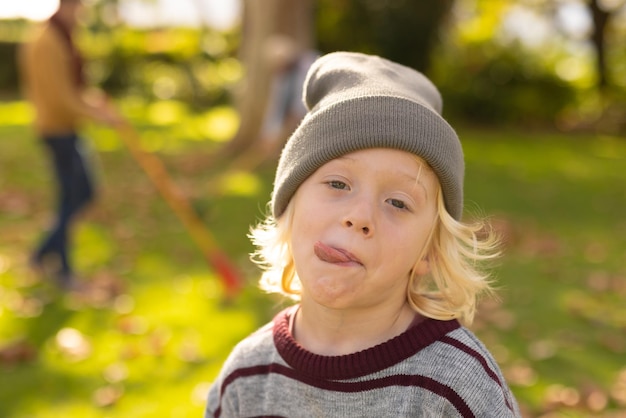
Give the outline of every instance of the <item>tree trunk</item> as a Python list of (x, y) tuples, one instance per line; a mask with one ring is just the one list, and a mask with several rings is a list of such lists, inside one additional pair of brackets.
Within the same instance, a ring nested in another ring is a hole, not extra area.
[(235, 105), (238, 110), (240, 118), (240, 126), (236, 135), (220, 152), (222, 158), (227, 158), (240, 154), (249, 148), (258, 140), (264, 117), (271, 85), (272, 74), (265, 53), (265, 41), (272, 35), (285, 35), (291, 38), (300, 50), (310, 48), (313, 43), (313, 0), (243, 0), (242, 39), (240, 49), (240, 59), (244, 67), (245, 75), (235, 94)]
[(610, 12), (603, 10), (598, 0), (591, 0), (589, 7), (591, 11), (594, 23), (591, 38), (593, 44), (596, 51), (596, 67), (598, 75), (598, 86), (602, 89), (608, 86), (608, 80), (605, 49), (605, 31), (610, 16)]

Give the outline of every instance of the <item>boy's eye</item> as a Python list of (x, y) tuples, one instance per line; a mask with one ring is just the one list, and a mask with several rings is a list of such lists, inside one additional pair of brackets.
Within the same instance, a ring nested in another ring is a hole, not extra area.
[(393, 206), (396, 208), (401, 209), (407, 209), (407, 205), (401, 200), (395, 199), (389, 199), (388, 202)]
[(335, 180), (331, 181), (328, 182), (328, 183), (331, 188), (339, 189), (342, 190), (347, 189), (347, 184), (341, 181)]

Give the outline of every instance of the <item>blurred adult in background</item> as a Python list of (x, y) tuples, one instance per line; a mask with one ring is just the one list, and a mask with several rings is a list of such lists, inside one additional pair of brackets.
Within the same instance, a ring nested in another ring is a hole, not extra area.
[(71, 288), (77, 284), (70, 258), (70, 228), (77, 215), (94, 198), (94, 188), (90, 173), (89, 162), (85, 155), (83, 142), (78, 132), (83, 121), (90, 120), (109, 125), (120, 124), (120, 118), (103, 95), (90, 95), (86, 86), (83, 68), (83, 59), (73, 39), (73, 34), (84, 6), (80, 0), (60, 0), (59, 8), (53, 16), (36, 30), (31, 39), (20, 48), (19, 55), (20, 74), (25, 95), (31, 102), (36, 112), (34, 127), (45, 148), (56, 184), (58, 205), (54, 223), (32, 255), (30, 264), (37, 269), (53, 276), (62, 288)]
[(302, 89), (308, 69), (319, 56), (318, 51), (308, 48), (302, 48), (292, 37), (281, 34), (276, 34), (268, 37), (263, 43), (263, 54), (264, 63), (270, 71), (270, 86), (262, 125), (260, 129), (258, 141), (230, 162), (230, 169), (246, 169), (250, 170), (268, 161), (276, 161), (285, 142), (298, 125), (307, 112), (302, 97)]
[(286, 140), (305, 115), (307, 111), (302, 100), (302, 89), (308, 69), (318, 57), (319, 53), (315, 50), (298, 48), (296, 41), (287, 35), (272, 35), (265, 41), (264, 52), (269, 67), (273, 74), (272, 83), (268, 105), (261, 132), (262, 147), (267, 154), (278, 154)]

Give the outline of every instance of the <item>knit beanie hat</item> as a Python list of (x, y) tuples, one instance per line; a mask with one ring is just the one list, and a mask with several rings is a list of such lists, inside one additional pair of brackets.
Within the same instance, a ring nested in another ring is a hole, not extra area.
[(271, 203), (274, 218), (279, 219), (299, 186), (320, 167), (331, 160), (355, 151), (372, 148), (389, 148), (407, 151), (420, 157), (428, 163), (437, 176), (441, 186), (447, 211), (455, 220), (460, 220), (463, 212), (463, 188), (464, 166), (462, 147), (454, 129), (441, 117), (442, 99), (436, 87), (422, 74), (415, 70), (380, 57), (350, 52), (334, 52), (321, 57), (310, 68), (303, 87), (303, 97), (308, 113), (283, 148), (277, 169)]

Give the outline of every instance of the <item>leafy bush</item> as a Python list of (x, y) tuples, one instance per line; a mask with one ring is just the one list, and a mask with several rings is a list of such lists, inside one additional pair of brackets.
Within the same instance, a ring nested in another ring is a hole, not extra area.
[(437, 57), (437, 65), (432, 74), (445, 99), (447, 116), (477, 124), (507, 124), (516, 123), (526, 125), (552, 125), (557, 118), (576, 98), (575, 88), (559, 78), (545, 66), (519, 48), (508, 48), (491, 45), (476, 45), (458, 50), (450, 51)]
[(0, 42), (0, 62), (9, 64), (0, 65), (0, 94), (6, 95), (7, 94), (16, 94), (19, 80), (15, 63), (15, 58), (17, 50), (17, 44), (13, 42)]
[[(87, 61), (86, 70), (90, 84), (100, 86), (114, 96), (138, 95), (151, 100), (183, 100), (198, 108), (226, 104), (229, 100), (229, 90), (241, 76), (241, 69), (238, 62), (233, 58), (238, 39), (236, 33), (224, 32), (207, 29), (171, 28), (156, 30), (143, 30), (120, 26), (115, 28), (85, 28), (78, 34), (77, 41)], [(0, 21), (0, 77), (0, 94), (14, 96), (19, 94), (19, 76), (16, 63), (16, 53), (19, 43), (25, 40), (34, 22), (18, 21)]]

